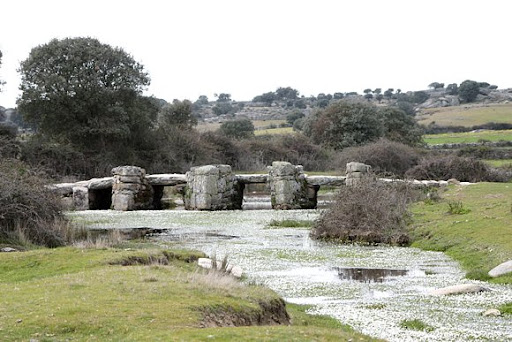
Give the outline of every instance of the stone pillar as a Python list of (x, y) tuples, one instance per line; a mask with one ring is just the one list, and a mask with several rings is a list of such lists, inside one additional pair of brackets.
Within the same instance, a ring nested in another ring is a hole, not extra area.
[(113, 178), (112, 197), (112, 209), (122, 211), (137, 210), (152, 209), (153, 201), (153, 191), (152, 187), (145, 178), (145, 170), (139, 167), (133, 166), (122, 166), (112, 169)]
[(73, 206), (74, 210), (89, 210), (89, 189), (86, 187), (81, 186), (77, 186), (72, 188), (73, 192), (72, 198), (73, 200)]
[(268, 179), (270, 186), (272, 208), (285, 210), (292, 209), (311, 209), (316, 207), (316, 195), (319, 187), (308, 187), (307, 181), (303, 172), (303, 167), (299, 165), (295, 166), (288, 162), (275, 161), (268, 167), (269, 175)]
[(233, 210), (242, 208), (243, 190), (243, 186), (236, 181), (230, 165), (205, 165), (207, 166), (194, 167), (186, 174), (187, 184), (185, 188), (185, 209), (190, 210)]
[(349, 186), (357, 185), (360, 180), (364, 177), (369, 175), (369, 171), (371, 167), (371, 166), (362, 163), (356, 162), (351, 162), (346, 164), (346, 185)]

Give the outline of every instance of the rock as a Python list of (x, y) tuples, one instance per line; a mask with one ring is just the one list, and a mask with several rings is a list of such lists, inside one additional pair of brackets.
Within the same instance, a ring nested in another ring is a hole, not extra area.
[(307, 176), (306, 174), (306, 179), (309, 186), (315, 185), (322, 186), (328, 185), (332, 186), (336, 186), (345, 185), (346, 176)]
[(234, 266), (230, 268), (230, 274), (237, 278), (241, 278), (243, 274), (243, 271), (241, 267), (239, 266)]
[(493, 316), (491, 317), (496, 317), (501, 316), (501, 312), (497, 309), (489, 309), (483, 312), (482, 311), (482, 316), (486, 317)]
[(266, 174), (246, 174), (242, 175), (236, 175), (236, 179), (239, 183), (243, 184), (258, 183), (266, 183), (268, 179), (268, 175)]
[(88, 210), (89, 208), (89, 191), (87, 187), (83, 187), (77, 186), (73, 188), (73, 206), (75, 210)]
[(507, 274), (512, 272), (512, 260), (509, 260), (497, 266), (488, 272), (488, 275), (492, 277), (497, 277), (502, 275)]
[(146, 176), (146, 178), (149, 184), (153, 185), (162, 186), (172, 186), (180, 184), (186, 184), (186, 176), (183, 174), (157, 174), (153, 175), (150, 175)]
[(461, 294), (478, 293), (487, 291), (491, 291), (489, 289), (479, 285), (475, 284), (460, 284), (462, 285), (458, 285), (450, 286), (434, 290), (429, 294), (436, 295), (456, 295)]
[(5, 248), (1, 248), (0, 251), (1, 252), (6, 252), (4, 253), (11, 252), (17, 252), (18, 250), (14, 248), (8, 247), (3, 247)]
[(456, 179), (452, 178), (447, 181), (449, 183), (447, 184), (459, 185), (460, 183), (461, 182)]
[(365, 173), (369, 172), (369, 171), (371, 167), (368, 165), (362, 163), (356, 162), (350, 162), (346, 164), (346, 173), (348, 174), (354, 172), (360, 172)]
[(88, 188), (94, 190), (108, 189), (108, 188), (112, 187), (113, 181), (113, 177), (106, 177), (102, 178), (94, 178), (89, 181)]
[(211, 269), (212, 267), (212, 260), (209, 258), (198, 258), (198, 266), (207, 269)]

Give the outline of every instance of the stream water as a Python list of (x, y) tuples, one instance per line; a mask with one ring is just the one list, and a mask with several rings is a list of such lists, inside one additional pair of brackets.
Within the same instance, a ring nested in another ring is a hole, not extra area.
[[(152, 239), (165, 245), (201, 250), (210, 255), (228, 256), (230, 263), (241, 266), (249, 280), (270, 287), (289, 302), (312, 305), (310, 313), (330, 315), (366, 334), (393, 341), (512, 341), (512, 325), (510, 319), (505, 317), (484, 317), (480, 314), (487, 309), (496, 307), (503, 303), (512, 301), (512, 287), (485, 283), (492, 291), (479, 294), (452, 296), (431, 296), (428, 291), (442, 287), (464, 283), (480, 283), (464, 279), (464, 274), (455, 262), (442, 253), (423, 251), (413, 248), (385, 247), (371, 247), (348, 245), (338, 245), (310, 240), (308, 229), (286, 228), (269, 228), (268, 223), (273, 220), (313, 220), (318, 217), (318, 210), (274, 211), (270, 210), (199, 212), (176, 210), (164, 211), (138, 211), (134, 212), (88, 211), (69, 213), (71, 217), (91, 228), (135, 228), (140, 227), (163, 228), (168, 230)], [(419, 319), (435, 328), (429, 332), (408, 330), (400, 327), (400, 322), (406, 319)]]

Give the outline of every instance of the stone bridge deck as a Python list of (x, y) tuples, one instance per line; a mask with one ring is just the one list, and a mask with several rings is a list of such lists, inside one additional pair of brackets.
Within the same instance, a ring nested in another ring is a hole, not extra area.
[[(347, 176), (325, 176), (321, 175), (309, 176), (303, 172), (302, 166), (298, 166), (285, 162), (274, 162), (268, 169), (268, 174), (234, 174), (229, 165), (207, 165), (193, 168), (185, 174), (160, 174), (146, 175), (144, 169), (133, 166), (125, 166), (114, 168), (112, 177), (96, 178), (85, 181), (55, 184), (48, 187), (60, 195), (66, 208), (72, 210), (104, 209), (127, 210), (152, 209), (162, 209), (162, 199), (164, 192), (164, 187), (175, 186), (183, 198), (186, 210), (229, 210), (242, 208), (245, 185), (253, 184), (268, 184), (273, 209), (305, 209), (316, 208), (318, 190), (323, 186), (340, 186), (356, 184), (370, 166), (358, 163), (347, 163)], [(426, 181), (409, 181), (415, 186), (442, 186), (448, 182)], [(395, 182), (401, 180), (387, 179), (379, 179), (385, 182)]]

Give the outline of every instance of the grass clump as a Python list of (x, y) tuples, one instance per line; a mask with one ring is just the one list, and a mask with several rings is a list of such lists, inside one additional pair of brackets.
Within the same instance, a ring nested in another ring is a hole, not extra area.
[(499, 307), (499, 311), (503, 314), (512, 315), (512, 302), (511, 302), (503, 304)]
[(269, 228), (309, 228), (313, 226), (315, 222), (308, 220), (299, 220), (285, 219), (283, 220), (272, 220), (268, 225)]
[(464, 207), (463, 203), (460, 201), (451, 201), (449, 202), (448, 203), (448, 213), (454, 215), (462, 215), (468, 213), (472, 211), (468, 208)]
[(402, 320), (400, 323), (400, 327), (404, 329), (406, 329), (420, 331), (430, 332), (434, 330), (434, 327), (431, 326), (418, 319), (414, 319), (410, 320)]
[(413, 196), (413, 190), (405, 183), (395, 183), (389, 184), (375, 181), (369, 178), (363, 178), (355, 186), (345, 186), (341, 188), (334, 204), (320, 216), (311, 232), (312, 237), (318, 239), (338, 240), (344, 242), (357, 242), (374, 244), (379, 243), (385, 243), (401, 245), (407, 244), (409, 240), (406, 228), (409, 221), (409, 215), (407, 207)]

